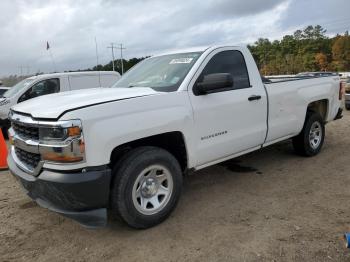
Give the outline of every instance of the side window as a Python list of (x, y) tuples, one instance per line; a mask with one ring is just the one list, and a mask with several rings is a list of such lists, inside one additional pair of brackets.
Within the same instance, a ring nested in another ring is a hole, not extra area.
[(44, 80), (39, 82), (34, 85), (28, 90), (19, 98), (18, 102), (22, 102), (30, 99), (44, 95), (55, 93), (59, 92), (60, 89), (59, 84), (59, 79), (54, 78), (56, 79), (50, 79)]
[(203, 70), (201, 74), (197, 80), (197, 82), (201, 82), (205, 75), (217, 73), (229, 73), (232, 75), (234, 83), (232, 89), (241, 89), (250, 87), (249, 76), (247, 70), (246, 64), (243, 56), (241, 52), (233, 50), (229, 50), (227, 51), (223, 51), (213, 56)]

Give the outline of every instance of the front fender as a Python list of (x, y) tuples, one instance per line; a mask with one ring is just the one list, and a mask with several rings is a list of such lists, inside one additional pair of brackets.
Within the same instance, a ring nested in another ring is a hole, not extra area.
[(193, 146), (189, 141), (194, 141), (191, 138), (193, 122), (192, 111), (186, 92), (174, 92), (172, 93), (161, 93), (157, 95), (133, 98), (84, 108), (70, 112), (64, 115), (64, 119), (81, 119), (83, 124), (83, 131), (85, 140), (86, 160), (86, 166), (96, 166), (109, 164), (113, 149), (120, 145), (139, 139), (159, 134), (175, 131), (181, 132), (184, 136), (188, 158), (188, 163), (190, 167), (194, 163)]

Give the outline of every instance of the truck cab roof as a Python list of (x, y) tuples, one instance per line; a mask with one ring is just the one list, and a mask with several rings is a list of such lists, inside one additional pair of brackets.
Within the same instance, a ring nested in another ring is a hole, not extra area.
[(152, 56), (153, 57), (165, 55), (168, 55), (180, 53), (201, 52), (203, 52), (213, 50), (218, 48), (229, 47), (235, 48), (236, 47), (246, 47), (245, 45), (241, 46), (229, 44), (222, 44), (224, 45), (219, 45), (201, 46), (196, 46), (188, 48), (172, 49), (168, 49), (170, 50), (163, 51)]

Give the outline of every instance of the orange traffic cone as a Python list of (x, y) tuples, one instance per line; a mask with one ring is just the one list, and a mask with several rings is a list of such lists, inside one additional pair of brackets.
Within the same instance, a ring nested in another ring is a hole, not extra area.
[(0, 170), (8, 169), (7, 160), (7, 146), (2, 133), (2, 131), (0, 128)]

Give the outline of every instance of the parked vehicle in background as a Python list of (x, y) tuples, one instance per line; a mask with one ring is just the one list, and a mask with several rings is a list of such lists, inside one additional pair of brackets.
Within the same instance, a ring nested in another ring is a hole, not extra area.
[(8, 91), (10, 88), (8, 87), (0, 86), (0, 98), (2, 98), (4, 93)]
[(263, 81), (265, 84), (266, 80), (266, 79), (270, 81), (270, 82), (274, 82), (283, 80), (287, 80), (290, 79), (295, 78), (295, 75), (267, 75), (269, 76), (264, 76)]
[(338, 73), (332, 72), (325, 72), (322, 71), (318, 72), (302, 72), (295, 75), (297, 77), (314, 77), (331, 76), (338, 76)]
[(350, 110), (350, 77), (348, 78), (344, 81), (345, 91), (345, 106), (347, 110)]
[(302, 72), (295, 75), (278, 75), (264, 76), (269, 79), (273, 82), (276, 82), (284, 80), (291, 80), (299, 78), (309, 78), (320, 77), (337, 76), (341, 76), (337, 73), (333, 72)]
[(339, 72), (340, 78), (343, 79), (348, 80), (346, 79), (350, 78), (350, 72)]
[[(28, 100), (37, 97), (50, 94), (74, 90), (83, 89), (102, 87), (110, 87), (120, 78), (120, 74), (112, 71), (90, 71), (86, 72), (76, 72), (64, 73), (44, 74), (30, 77), (23, 80), (4, 93), (0, 99), (0, 128), (1, 126), (5, 135), (11, 123), (8, 120), (8, 115), (10, 108), (14, 105)], [(42, 107), (42, 111), (46, 109)]]
[(165, 54), (145, 59), (127, 72), (112, 88), (86, 90), (46, 96), (14, 106), (9, 114), (13, 126), (9, 131), (12, 147), (8, 159), (9, 169), (25, 188), (29, 196), (42, 206), (74, 219), (85, 225), (92, 226), (105, 225), (107, 218), (107, 209), (115, 216), (120, 216), (129, 226), (137, 228), (147, 228), (155, 225), (167, 218), (175, 207), (181, 194), (183, 175), (188, 170), (198, 170), (247, 153), (292, 137), (295, 152), (304, 156), (314, 156), (320, 152), (325, 138), (325, 123), (342, 117), (341, 103), (342, 95), (339, 76), (297, 78), (264, 84), (253, 58), (247, 47), (227, 46), (215, 46)]

